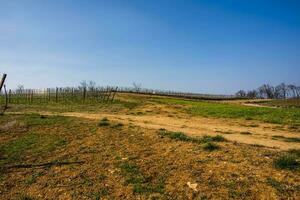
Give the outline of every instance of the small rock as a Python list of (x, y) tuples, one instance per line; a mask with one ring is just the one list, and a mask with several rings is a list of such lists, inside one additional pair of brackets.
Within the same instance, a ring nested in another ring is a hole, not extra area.
[(196, 192), (199, 191), (197, 189), (197, 185), (199, 184), (195, 183), (187, 182), (188, 187), (192, 189)]

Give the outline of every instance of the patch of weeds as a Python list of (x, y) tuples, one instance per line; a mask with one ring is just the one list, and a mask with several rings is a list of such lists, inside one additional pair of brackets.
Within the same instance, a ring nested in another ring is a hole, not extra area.
[(159, 135), (162, 137), (167, 137), (175, 140), (182, 141), (187, 141), (196, 142), (197, 140), (198, 139), (194, 138), (188, 136), (181, 132), (174, 132), (168, 131), (164, 129), (160, 129), (159, 131)]
[(87, 176), (83, 175), (81, 176), (82, 180), (81, 184), (85, 186), (89, 187), (93, 186), (93, 181)]
[(264, 145), (256, 144), (251, 144), (251, 146), (256, 147), (260, 147), (258, 148), (265, 147)]
[(65, 139), (61, 138), (58, 139), (54, 141), (55, 142), (49, 144), (48, 146), (48, 150), (51, 151), (53, 151), (57, 149), (67, 145), (67, 141)]
[(206, 142), (203, 146), (203, 149), (207, 151), (212, 151), (220, 149), (220, 146), (214, 143), (210, 142), (207, 143)]
[(275, 179), (271, 177), (268, 177), (266, 181), (268, 184), (280, 192), (284, 192), (285, 189), (283, 185)]
[(19, 200), (33, 200), (35, 199), (27, 195), (23, 195), (19, 197)]
[(103, 120), (102, 118), (98, 124), (98, 126), (109, 126), (110, 124), (109, 120), (107, 118), (103, 118)]
[(37, 178), (43, 175), (43, 172), (36, 172), (32, 174), (30, 178), (26, 180), (26, 184), (30, 185), (36, 182)]
[(6, 176), (2, 173), (0, 173), (0, 184), (3, 180), (4, 182), (5, 177)]
[(169, 132), (168, 134), (169, 138), (182, 141), (191, 141), (194, 139), (190, 137), (181, 132)]
[(112, 124), (112, 128), (120, 128), (124, 126), (124, 124), (122, 123), (118, 123), (113, 125)]
[(164, 129), (160, 129), (159, 131), (159, 135), (162, 137), (167, 137), (175, 140), (182, 141), (198, 143), (216, 142), (222, 142), (227, 140), (222, 136), (220, 135), (214, 136), (208, 136), (206, 135), (201, 138), (192, 137), (188, 136), (181, 132), (174, 132), (168, 131)]
[(282, 155), (275, 159), (274, 160), (274, 166), (279, 169), (283, 169), (296, 170), (300, 168), (299, 156), (298, 158), (295, 154), (288, 153), (283, 155)]
[(284, 141), (287, 142), (291, 142), (300, 143), (300, 138), (296, 137), (286, 137), (278, 135), (276, 135), (271, 137), (273, 138), (271, 139), (275, 140), (279, 139)]
[(252, 135), (252, 133), (247, 131), (243, 131), (245, 132), (240, 132), (240, 134), (245, 135)]
[(95, 195), (95, 200), (100, 200), (101, 198), (102, 197), (107, 196), (109, 193), (107, 189), (105, 188), (103, 188), (99, 190)]
[(259, 125), (257, 124), (252, 124), (248, 125), (248, 127), (259, 127)]
[(103, 181), (107, 178), (107, 176), (103, 174), (99, 174), (101, 175), (98, 175), (98, 180)]
[(298, 130), (299, 128), (299, 126), (297, 125), (292, 125), (288, 126), (288, 130), (289, 129), (293, 131), (294, 130)]
[(137, 194), (150, 193), (163, 193), (164, 189), (164, 180), (160, 178), (157, 182), (157, 180), (153, 180), (153, 177), (148, 177), (143, 174), (136, 165), (133, 164), (128, 162), (124, 162), (119, 165), (119, 167), (121, 170), (122, 175), (125, 177), (125, 184), (127, 185), (129, 184), (133, 186), (133, 193)]
[(109, 119), (105, 117), (100, 120), (102, 121), (109, 121)]
[(8, 162), (17, 161), (21, 158), (21, 154), (30, 149), (37, 143), (39, 142), (39, 138), (37, 134), (34, 134), (32, 133), (25, 136), (12, 141), (4, 145), (0, 146), (0, 152), (7, 156), (7, 160)]
[(300, 149), (290, 149), (288, 152), (289, 154), (294, 155), (300, 158)]
[(60, 124), (67, 124), (69, 121), (67, 117), (59, 116), (45, 116), (37, 114), (27, 114), (29, 115), (24, 115), (24, 117), (25, 123), (31, 126), (41, 126), (48, 125), (48, 126)]
[(202, 196), (201, 195), (200, 200), (207, 200), (210, 199), (206, 196)]
[(227, 141), (226, 138), (225, 139), (222, 135), (212, 136), (205, 135), (205, 137), (204, 135), (201, 139), (201, 142), (205, 143), (212, 142), (222, 142)]

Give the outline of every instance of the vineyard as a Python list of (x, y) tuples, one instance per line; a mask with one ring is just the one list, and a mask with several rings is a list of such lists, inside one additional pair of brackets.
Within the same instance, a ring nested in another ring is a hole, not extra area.
[(129, 93), (149, 95), (153, 95), (173, 97), (177, 97), (189, 99), (204, 100), (212, 100), (241, 99), (241, 97), (237, 97), (233, 95), (211, 95), (205, 94), (189, 93), (170, 91), (147, 89), (138, 89), (127, 87), (99, 87), (90, 89), (85, 87), (84, 88), (76, 87), (65, 87), (67, 88), (55, 87), (57, 88), (35, 89), (18, 89), (14, 90), (10, 89), (8, 90), (6, 96), (3, 91), (0, 96), (0, 103), (7, 101), (9, 104), (38, 103), (57, 102), (55, 103), (63, 102), (86, 103), (106, 103), (113, 102), (115, 98), (116, 93)]
[(86, 88), (58, 88), (36, 89), (9, 90), (6, 96), (2, 93), (0, 100), (1, 104), (7, 97), (8, 104), (31, 103), (63, 102), (69, 102), (86, 103), (109, 102), (113, 102), (118, 88), (116, 87), (101, 87), (90, 90)]

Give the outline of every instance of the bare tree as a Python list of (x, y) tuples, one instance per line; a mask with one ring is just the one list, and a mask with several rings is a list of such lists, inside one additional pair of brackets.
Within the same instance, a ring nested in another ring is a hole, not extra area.
[(268, 84), (265, 84), (261, 86), (258, 90), (262, 98), (264, 98), (273, 99), (274, 97), (275, 90), (274, 87)]
[(287, 86), (283, 83), (279, 84), (279, 85), (275, 87), (274, 92), (274, 98), (279, 99), (286, 99), (287, 95)]
[(239, 90), (236, 94), (236, 96), (241, 97), (246, 97), (246, 92), (243, 90)]
[(300, 98), (300, 86), (299, 86), (297, 87), (296, 88), (296, 98)]
[(288, 91), (290, 95), (289, 96), (293, 98), (297, 98), (298, 97), (297, 92), (297, 86), (293, 85), (294, 84), (289, 84), (287, 87)]
[(89, 81), (89, 83), (87, 85), (88, 90), (90, 91), (94, 91), (96, 87), (96, 82), (92, 81)]
[(258, 96), (258, 92), (255, 90), (251, 90), (247, 92), (246, 96), (250, 98), (257, 98)]
[(16, 93), (21, 94), (24, 90), (24, 85), (18, 84), (20, 85), (17, 85)]
[(140, 83), (133, 82), (133, 87), (135, 92), (140, 92), (141, 90), (142, 84)]
[(86, 80), (82, 80), (84, 81), (81, 81), (79, 86), (78, 87), (79, 90), (83, 90), (87, 88), (87, 84), (88, 85)]

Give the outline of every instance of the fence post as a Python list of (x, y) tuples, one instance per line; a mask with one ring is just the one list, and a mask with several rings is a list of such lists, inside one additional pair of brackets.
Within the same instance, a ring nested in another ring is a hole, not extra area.
[(30, 102), (33, 103), (33, 96), (34, 92), (35, 91), (31, 90), (31, 95), (30, 93), (31, 97), (30, 98)]
[(116, 86), (115, 91), (112, 92), (114, 92), (112, 97), (111, 102), (113, 102), (118, 89), (118, 86), (117, 88)]
[(86, 96), (86, 87), (84, 87), (83, 90), (83, 101), (85, 104)]
[(8, 102), (11, 103), (11, 88), (9, 91), (8, 98)]
[(51, 89), (49, 87), (48, 92), (48, 96), (49, 94), (48, 99), (50, 103), (51, 97)]
[(3, 74), (0, 84), (0, 93), (1, 91), (3, 86), (6, 78), (7, 76), (7, 74)]
[(55, 98), (56, 104), (58, 101), (58, 88), (56, 87)]

